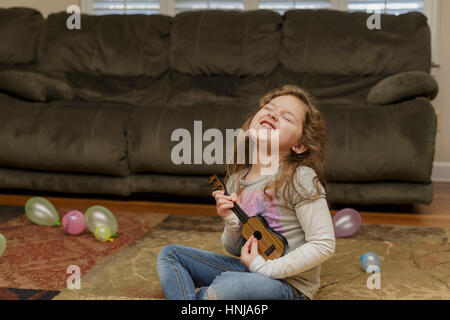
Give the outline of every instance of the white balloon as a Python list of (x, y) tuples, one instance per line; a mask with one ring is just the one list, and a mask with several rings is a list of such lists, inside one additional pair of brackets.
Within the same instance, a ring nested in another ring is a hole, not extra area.
[(85, 214), (86, 224), (90, 231), (94, 233), (97, 227), (102, 226), (108, 226), (110, 230), (112, 235), (117, 234), (118, 226), (117, 221), (115, 217), (111, 211), (107, 208), (103, 206), (96, 205), (91, 207), (87, 210)]

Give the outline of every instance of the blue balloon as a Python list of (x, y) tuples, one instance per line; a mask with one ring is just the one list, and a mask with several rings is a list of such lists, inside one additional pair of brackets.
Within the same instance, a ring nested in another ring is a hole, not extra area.
[(380, 259), (376, 253), (372, 252), (367, 252), (361, 256), (361, 265), (363, 269), (366, 273), (370, 273), (381, 272), (380, 264)]

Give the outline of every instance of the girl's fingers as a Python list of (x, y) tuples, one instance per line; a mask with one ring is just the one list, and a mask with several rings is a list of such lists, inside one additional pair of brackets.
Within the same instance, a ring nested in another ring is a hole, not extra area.
[(244, 250), (244, 247), (247, 253), (249, 250), (250, 244), (252, 243), (253, 235), (246, 241), (246, 242), (243, 247)]
[(253, 252), (257, 252), (258, 250), (258, 243), (256, 239), (257, 238), (253, 238), (251, 244), (251, 250), (249, 251)]
[(217, 202), (217, 205), (220, 206), (226, 204), (230, 204), (231, 206), (232, 202), (231, 201), (223, 199), (219, 199)]
[(233, 205), (231, 204), (225, 204), (221, 205), (218, 209), (221, 211), (227, 210), (233, 207)]
[(220, 190), (216, 190), (212, 192), (213, 197), (217, 197), (215, 196), (222, 194), (223, 196), (224, 192), (225, 191)]
[(217, 190), (212, 193), (218, 205), (219, 203), (220, 199), (225, 200), (228, 202), (233, 201), (233, 202), (237, 202), (237, 197), (236, 193), (232, 193), (231, 195), (225, 195), (223, 191), (219, 190)]
[(237, 202), (239, 204), (238, 198), (236, 193), (232, 193), (230, 196), (232, 201)]
[(218, 194), (217, 194), (213, 197), (217, 200), (216, 201), (219, 199), (226, 199), (231, 201), (232, 200), (231, 196), (224, 195)]

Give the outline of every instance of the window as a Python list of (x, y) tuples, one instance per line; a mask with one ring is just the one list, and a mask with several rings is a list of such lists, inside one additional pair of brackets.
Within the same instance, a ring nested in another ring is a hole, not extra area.
[(282, 15), (286, 10), (293, 9), (330, 9), (331, 5), (330, 0), (272, 0), (259, 0), (259, 9), (270, 9), (278, 12)]
[(424, 5), (423, 0), (418, 1), (398, 0), (378, 0), (380, 1), (372, 0), (348, 0), (348, 11), (355, 11), (378, 12), (390, 14), (396, 14), (396, 15), (412, 11), (418, 11), (422, 12)]
[(105, 14), (137, 14), (141, 13), (148, 14), (163, 14), (174, 15), (183, 11), (209, 9), (247, 10), (260, 9), (268, 9), (276, 11), (282, 14), (287, 10), (292, 9), (332, 9), (354, 11), (362, 11), (369, 12), (380, 11), (381, 13), (398, 14), (414, 11), (418, 11), (422, 12), (427, 11), (425, 7), (430, 7), (430, 2), (435, 0), (81, 0), (83, 7), (83, 11), (87, 13), (100, 15)]
[(92, 13), (96, 15), (115, 14), (160, 14), (160, 7), (159, 0), (97, 0), (93, 0), (92, 9)]
[(174, 11), (176, 15), (180, 12), (193, 10), (212, 9), (237, 10), (244, 10), (243, 0), (174, 0)]

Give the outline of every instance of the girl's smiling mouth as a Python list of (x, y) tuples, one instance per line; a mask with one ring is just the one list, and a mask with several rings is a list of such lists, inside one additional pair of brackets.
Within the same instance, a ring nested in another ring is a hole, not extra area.
[(264, 127), (265, 128), (270, 129), (268, 130), (276, 129), (275, 125), (268, 121), (268, 120), (264, 120), (260, 122), (260, 125)]

